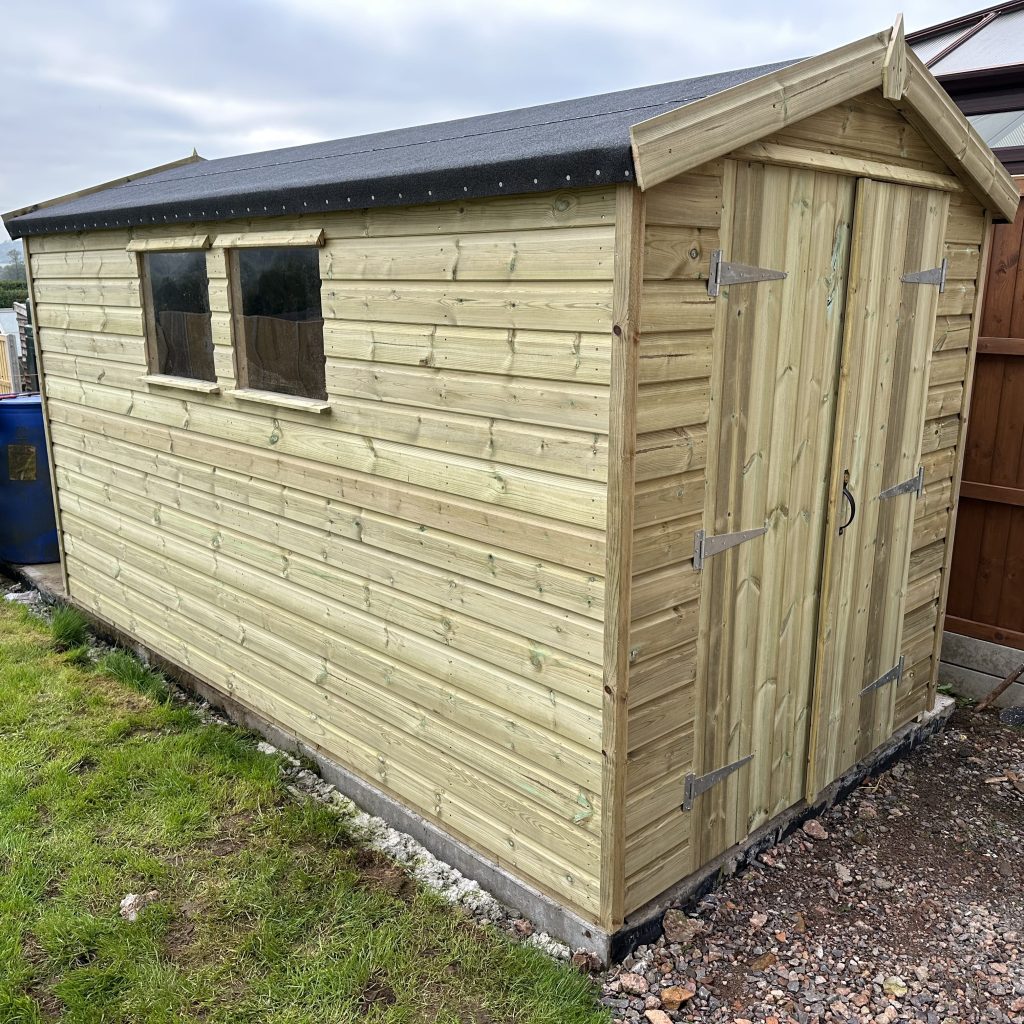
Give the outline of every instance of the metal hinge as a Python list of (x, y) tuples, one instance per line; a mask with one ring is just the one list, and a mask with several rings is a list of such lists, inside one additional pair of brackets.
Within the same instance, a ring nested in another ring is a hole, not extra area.
[(921, 465), (914, 477), (910, 478), (883, 491), (878, 495), (879, 499), (888, 499), (906, 493), (914, 492), (919, 498), (923, 489), (924, 479), (924, 472), (923, 465)]
[(723, 250), (717, 249), (712, 251), (709, 271), (708, 294), (713, 297), (719, 295), (721, 285), (756, 283), (762, 281), (786, 279), (788, 272), (769, 269), (733, 262), (728, 262), (723, 259)]
[(937, 268), (906, 273), (901, 278), (902, 283), (921, 284), (937, 284), (940, 293), (944, 293), (948, 267), (948, 261), (945, 257)]
[(681, 810), (688, 811), (692, 809), (696, 798), (752, 760), (755, 754), (751, 753), (745, 757), (699, 777), (691, 773), (686, 776), (684, 788), (684, 800), (681, 806)]
[(765, 527), (707, 537), (705, 530), (698, 530), (695, 534), (693, 562), (693, 568), (699, 572), (707, 559), (723, 551), (765, 534), (769, 527)]
[(904, 669), (905, 656), (901, 655), (899, 661), (891, 669), (863, 688), (860, 692), (861, 697), (894, 681), (898, 681), (902, 677)]

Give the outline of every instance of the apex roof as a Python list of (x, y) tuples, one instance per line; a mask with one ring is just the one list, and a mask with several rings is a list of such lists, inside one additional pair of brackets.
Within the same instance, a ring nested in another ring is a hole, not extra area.
[(786, 61), (660, 84), (439, 123), (215, 160), (190, 159), (88, 192), (4, 215), (11, 237), (97, 228), (198, 221), (433, 202), (476, 196), (547, 191), (569, 185), (590, 185), (630, 180), (634, 174), (629, 129), (637, 123), (790, 65)]

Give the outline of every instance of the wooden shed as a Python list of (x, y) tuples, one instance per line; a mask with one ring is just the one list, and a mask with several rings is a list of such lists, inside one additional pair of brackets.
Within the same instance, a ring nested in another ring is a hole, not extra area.
[(816, 58), (444, 124), (240, 158), (187, 162), (5, 216), (11, 234), (25, 239), (37, 319), (67, 587), (73, 601), (337, 766), (342, 784), (565, 938), (607, 952), (610, 940), (781, 814), (814, 798), (930, 706), (984, 248), (992, 218), (1012, 217), (1018, 200), (1012, 181), (904, 42), (899, 26)]

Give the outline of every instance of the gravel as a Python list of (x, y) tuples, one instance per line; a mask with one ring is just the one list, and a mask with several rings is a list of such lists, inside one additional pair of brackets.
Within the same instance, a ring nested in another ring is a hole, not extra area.
[(670, 932), (681, 940), (641, 947), (612, 971), (595, 975), (614, 1020), (640, 1024), (693, 1021), (733, 1024), (821, 1024), (825, 1021), (1024, 1024), (1024, 729), (1001, 724), (995, 714), (957, 710), (950, 727), (883, 775), (866, 781), (848, 800), (806, 825), (686, 913), (670, 912)]

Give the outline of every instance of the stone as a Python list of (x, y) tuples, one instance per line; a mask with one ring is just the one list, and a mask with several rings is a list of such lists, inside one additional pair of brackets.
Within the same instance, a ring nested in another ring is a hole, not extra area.
[(681, 1004), (693, 998), (695, 994), (695, 989), (681, 986), (672, 986), (661, 990), (660, 995), (662, 1005), (666, 1010), (673, 1011), (678, 1010)]
[(811, 838), (817, 841), (824, 841), (829, 838), (829, 834), (817, 819), (811, 819), (803, 824), (802, 831)]
[(668, 942), (686, 945), (691, 944), (697, 935), (701, 933), (704, 929), (703, 923), (689, 917), (680, 910), (670, 909), (664, 913), (662, 925), (665, 937)]
[(665, 1011), (658, 1009), (647, 1009), (644, 1015), (651, 1024), (672, 1024), (672, 1020)]
[(907, 994), (909, 988), (901, 978), (894, 976), (889, 976), (884, 981), (882, 987), (885, 994), (895, 997), (901, 997)]
[(120, 903), (120, 916), (127, 921), (132, 922), (136, 921), (141, 911), (148, 905), (159, 899), (159, 892), (154, 889), (144, 894), (130, 893), (125, 896)]
[(626, 973), (620, 976), (619, 981), (621, 991), (629, 994), (638, 996), (645, 995), (649, 989), (649, 985), (645, 978), (638, 974), (634, 973)]

